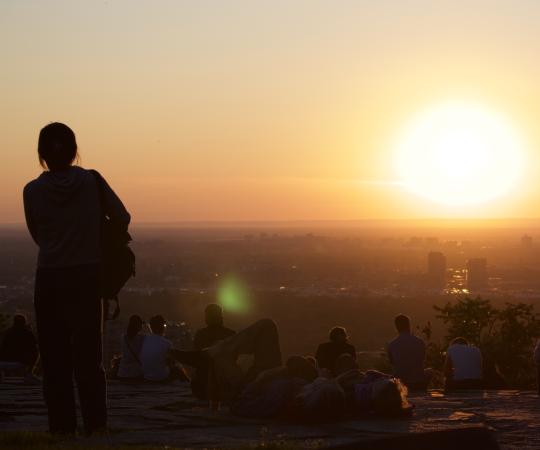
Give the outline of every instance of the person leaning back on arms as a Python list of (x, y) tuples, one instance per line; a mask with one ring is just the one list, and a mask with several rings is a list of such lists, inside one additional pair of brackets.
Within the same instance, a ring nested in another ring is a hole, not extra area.
[(44, 127), (39, 134), (38, 149), (39, 162), (45, 170), (40, 176), (26, 185), (23, 195), (26, 221), (30, 234), (39, 248), (34, 296), (38, 339), (43, 367), (44, 394), (48, 412), (49, 430), (53, 433), (76, 433), (76, 411), (72, 379), (76, 380), (85, 432), (89, 434), (106, 429), (107, 420), (106, 403), (106, 383), (102, 360), (102, 304), (100, 296), (100, 264), (101, 260), (100, 229), (103, 214), (127, 229), (131, 218), (121, 201), (105, 181), (95, 176), (93, 172), (74, 164), (78, 159), (77, 143), (74, 132), (64, 123), (51, 123)]

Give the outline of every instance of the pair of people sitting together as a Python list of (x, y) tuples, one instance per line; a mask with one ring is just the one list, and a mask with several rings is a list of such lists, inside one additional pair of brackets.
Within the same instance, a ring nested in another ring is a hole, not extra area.
[[(411, 326), (409, 317), (399, 314), (395, 319), (395, 325), (399, 335), (388, 345), (388, 356), (394, 370), (394, 374), (412, 391), (425, 391), (433, 374), (432, 369), (425, 369), (426, 349), (425, 343), (411, 332)], [(446, 391), (462, 389), (483, 389), (483, 368), (482, 355), (479, 348), (470, 344), (465, 338), (459, 337), (452, 340), (447, 350), (444, 371)]]
[[(178, 364), (171, 355), (173, 345), (171, 341), (165, 337), (167, 324), (162, 315), (153, 316), (149, 321), (150, 333), (143, 333), (144, 323), (140, 316), (132, 315), (129, 320), (128, 326), (121, 343), (122, 355), (117, 367), (116, 378), (125, 381), (136, 381), (167, 382), (176, 380), (189, 381), (189, 378), (182, 366)], [(207, 327), (200, 330), (196, 333), (193, 345), (194, 349), (200, 349), (208, 347), (218, 341), (234, 335), (234, 331), (223, 326), (223, 314), (220, 305), (209, 305), (205, 312)], [(199, 385), (199, 378), (196, 373), (191, 382), (195, 391), (199, 391), (205, 387)]]

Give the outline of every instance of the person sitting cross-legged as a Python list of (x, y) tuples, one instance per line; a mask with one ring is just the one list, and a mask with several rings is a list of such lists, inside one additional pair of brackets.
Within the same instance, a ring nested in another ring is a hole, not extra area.
[(6, 332), (0, 347), (0, 379), (1, 381), (3, 371), (19, 371), (24, 373), (24, 380), (26, 384), (31, 384), (42, 383), (39, 379), (32, 374), (39, 357), (39, 353), (36, 339), (33, 333), (27, 325), (26, 317), (20, 314), (16, 314), (13, 319), (13, 325)]
[(445, 373), (446, 379), (445, 386), (445, 390), (478, 389), (483, 389), (482, 355), (479, 348), (470, 344), (464, 337), (458, 337), (452, 341), (447, 351), (445, 366)]
[(188, 381), (189, 379), (183, 370), (177, 366), (169, 356), (169, 352), (172, 348), (172, 342), (168, 339), (164, 337), (166, 328), (166, 322), (162, 315), (156, 315), (149, 320), (152, 334), (145, 336), (140, 353), (140, 358), (144, 380), (155, 382), (166, 382), (176, 380)]
[(335, 363), (342, 354), (349, 354), (356, 361), (356, 352), (355, 347), (348, 342), (348, 335), (346, 329), (342, 327), (335, 327), (330, 330), (329, 337), (329, 342), (321, 344), (319, 346), (316, 353), (316, 358), (319, 369), (327, 369), (335, 375)]
[[(209, 304), (205, 310), (205, 319), (206, 327), (198, 330), (195, 335), (193, 345), (194, 350), (202, 350), (210, 347), (220, 341), (235, 335), (235, 331), (224, 326), (223, 310), (219, 304)], [(208, 400), (208, 368), (202, 363), (195, 366), (195, 371), (192, 377), (191, 384), (192, 392), (194, 396), (202, 400)]]
[(205, 319), (206, 327), (198, 330), (195, 335), (193, 346), (195, 350), (201, 350), (210, 347), (219, 341), (224, 340), (236, 334), (235, 331), (224, 326), (223, 308), (217, 304), (209, 304), (205, 309)]
[(398, 378), (411, 390), (426, 390), (429, 379), (429, 372), (424, 368), (426, 353), (426, 347), (423, 340), (412, 334), (410, 320), (407, 316), (401, 314), (395, 317), (395, 326), (398, 332), (398, 336), (388, 344), (388, 355), (390, 362), (393, 367), (393, 374)]

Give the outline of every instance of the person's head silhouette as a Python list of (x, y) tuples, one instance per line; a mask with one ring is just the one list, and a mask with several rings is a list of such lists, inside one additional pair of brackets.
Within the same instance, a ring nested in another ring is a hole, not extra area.
[(21, 314), (15, 314), (13, 318), (13, 327), (18, 329), (25, 328), (27, 324), (27, 321), (25, 316)]
[(221, 306), (217, 304), (209, 304), (205, 310), (205, 321), (208, 326), (219, 326), (223, 325), (223, 311)]
[(407, 315), (400, 314), (399, 315), (395, 317), (395, 326), (399, 334), (400, 333), (410, 333), (411, 330), (410, 319)]
[(330, 330), (329, 336), (329, 340), (332, 342), (337, 343), (343, 344), (341, 343), (346, 343), (348, 340), (348, 335), (346, 329), (343, 327), (335, 327)]
[(157, 315), (153, 317), (152, 317), (149, 322), (152, 333), (158, 335), (164, 335), (166, 326), (166, 322), (162, 315)]
[(38, 151), (39, 161), (42, 167), (51, 171), (64, 170), (70, 167), (78, 157), (76, 140), (74, 132), (66, 125), (61, 123), (56, 122), (46, 125), (40, 132), (38, 142)]
[(143, 325), (143, 321), (141, 317), (138, 315), (134, 315), (130, 316), (129, 321), (127, 328), (126, 334), (129, 339), (133, 339), (141, 330)]

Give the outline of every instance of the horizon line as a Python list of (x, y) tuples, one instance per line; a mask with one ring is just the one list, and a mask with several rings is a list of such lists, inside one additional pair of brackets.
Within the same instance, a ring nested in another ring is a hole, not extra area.
[[(132, 222), (130, 227), (158, 227), (163, 226), (167, 227), (176, 226), (180, 227), (191, 226), (218, 226), (249, 225), (253, 226), (276, 225), (329, 225), (333, 224), (338, 225), (365, 225), (378, 223), (393, 224), (416, 224), (429, 222), (442, 223), (467, 223), (476, 222), (484, 224), (487, 222), (505, 223), (530, 222), (537, 222), (540, 226), (540, 217), (526, 217), (518, 218), (504, 217), (482, 218), (469, 218), (465, 217), (461, 218), (435, 217), (433, 218), (416, 218), (394, 219), (387, 218), (379, 219), (375, 218), (357, 219), (273, 219), (266, 220), (264, 219), (214, 220), (187, 220), (165, 221), (150, 221)], [(15, 227), (26, 227), (25, 222), (0, 222), (0, 228)]]

